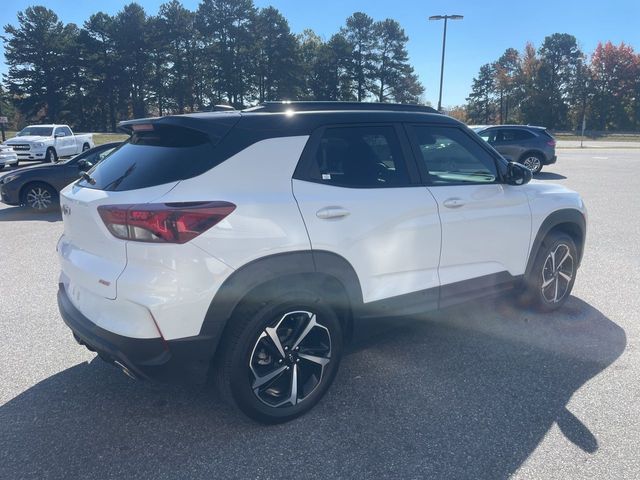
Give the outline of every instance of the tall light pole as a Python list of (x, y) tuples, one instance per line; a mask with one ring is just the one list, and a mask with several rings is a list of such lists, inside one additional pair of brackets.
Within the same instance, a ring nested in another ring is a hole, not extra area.
[(459, 20), (463, 19), (463, 15), (437, 15), (433, 16), (429, 16), (429, 20), (444, 20), (443, 42), (442, 47), (442, 56), (441, 65), (440, 84), (438, 104), (437, 110), (441, 112), (441, 108), (443, 81), (444, 64), (445, 56), (446, 37), (447, 29), (447, 22), (449, 19), (454, 20)]

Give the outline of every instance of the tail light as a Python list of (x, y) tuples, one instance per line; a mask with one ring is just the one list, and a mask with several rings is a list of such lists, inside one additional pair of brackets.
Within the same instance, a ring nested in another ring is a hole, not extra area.
[(104, 205), (98, 207), (98, 211), (107, 228), (115, 237), (133, 241), (163, 243), (186, 243), (220, 222), (237, 207), (231, 203), (219, 202), (202, 202), (126, 205)]
[(548, 141), (547, 144), (548, 146), (555, 147), (556, 145), (556, 141), (552, 139), (553, 140)]

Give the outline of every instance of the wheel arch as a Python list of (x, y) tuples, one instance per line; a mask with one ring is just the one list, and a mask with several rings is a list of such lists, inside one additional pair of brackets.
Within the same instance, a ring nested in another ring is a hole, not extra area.
[(41, 185), (45, 186), (49, 188), (53, 191), (55, 196), (59, 196), (59, 191), (54, 186), (49, 183), (45, 181), (36, 180), (32, 180), (27, 182), (19, 189), (19, 199), (22, 204), (24, 204), (26, 195), (28, 188), (34, 185)]
[(539, 157), (542, 163), (544, 163), (546, 157), (542, 151), (538, 149), (529, 149), (527, 150), (518, 157), (518, 163), (522, 163), (522, 162), (528, 155), (533, 154), (534, 154)]
[(324, 295), (337, 311), (347, 337), (350, 336), (353, 326), (353, 312), (362, 302), (362, 293), (356, 272), (347, 260), (335, 253), (322, 251), (301, 251), (272, 255), (255, 260), (243, 266), (231, 274), (218, 290), (208, 309), (199, 334), (212, 340), (212, 355), (215, 353), (235, 310), (248, 298), (258, 299), (267, 298), (276, 290), (291, 289), (302, 284)]
[(576, 209), (562, 209), (554, 212), (547, 216), (540, 226), (533, 242), (526, 268), (525, 276), (529, 275), (539, 251), (545, 240), (552, 232), (562, 232), (568, 234), (573, 240), (578, 251), (577, 265), (580, 265), (584, 251), (586, 232), (586, 220), (582, 212)]

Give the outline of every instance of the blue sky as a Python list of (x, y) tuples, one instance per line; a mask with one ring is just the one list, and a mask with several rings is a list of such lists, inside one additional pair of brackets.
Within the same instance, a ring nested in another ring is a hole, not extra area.
[[(427, 16), (439, 14), (463, 14), (464, 20), (449, 23), (443, 99), (443, 105), (448, 106), (463, 103), (470, 90), (472, 80), (481, 65), (496, 60), (507, 47), (522, 49), (528, 40), (539, 46), (546, 35), (557, 32), (574, 34), (584, 52), (591, 53), (599, 41), (626, 42), (640, 52), (640, 0), (612, 0), (596, 2), (592, 0), (537, 0), (533, 1), (501, 0), (254, 0), (258, 7), (272, 5), (280, 10), (289, 21), (292, 31), (298, 33), (309, 27), (325, 38), (338, 30), (348, 16), (356, 11), (363, 11), (376, 19), (393, 18), (399, 21), (410, 39), (409, 48), (410, 59), (426, 89), (425, 98), (435, 105), (437, 101), (442, 35), (442, 22), (427, 22)], [(64, 22), (82, 23), (91, 14), (101, 10), (113, 15), (128, 2), (123, 0), (57, 0), (37, 2), (26, 0), (9, 0), (0, 11), (0, 25), (15, 24), (17, 12), (31, 5), (42, 4), (54, 10)], [(138, 0), (150, 14), (155, 14), (163, 0)], [(183, 4), (191, 9), (195, 9), (200, 0), (183, 0)], [(0, 72), (7, 72), (3, 60)]]

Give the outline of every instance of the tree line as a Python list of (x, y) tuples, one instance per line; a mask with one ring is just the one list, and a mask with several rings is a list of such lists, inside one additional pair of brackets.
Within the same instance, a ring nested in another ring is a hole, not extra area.
[(475, 124), (509, 123), (521, 123), (539, 125), (558, 130), (579, 130), (584, 120), (588, 130), (609, 131), (640, 131), (640, 54), (635, 53), (632, 47), (626, 44), (599, 43), (590, 57), (581, 51), (574, 36), (567, 34), (556, 33), (545, 38), (538, 50), (529, 42), (522, 52), (510, 47), (495, 62), (482, 65), (477, 76), (473, 80), (472, 90), (463, 109), (455, 110), (456, 116)]
[(130, 3), (115, 15), (97, 12), (80, 26), (72, 23), (64, 24), (52, 10), (42, 6), (29, 7), (17, 14), (17, 24), (4, 27), (5, 56), (8, 68), (4, 81), (5, 91), (1, 93), (7, 110), (14, 108), (14, 124), (32, 121), (47, 121), (72, 124), (79, 130), (114, 131), (120, 119), (208, 110), (218, 103), (240, 108), (263, 101), (295, 99), (417, 102), (424, 90), (409, 62), (406, 45), (409, 40), (400, 24), (391, 18), (377, 21), (361, 11), (351, 15), (339, 31), (326, 40), (309, 29), (298, 35), (292, 33), (285, 17), (274, 7), (257, 9), (252, 0), (202, 0), (194, 12), (176, 0), (161, 4), (156, 15), (149, 15), (138, 3)]

